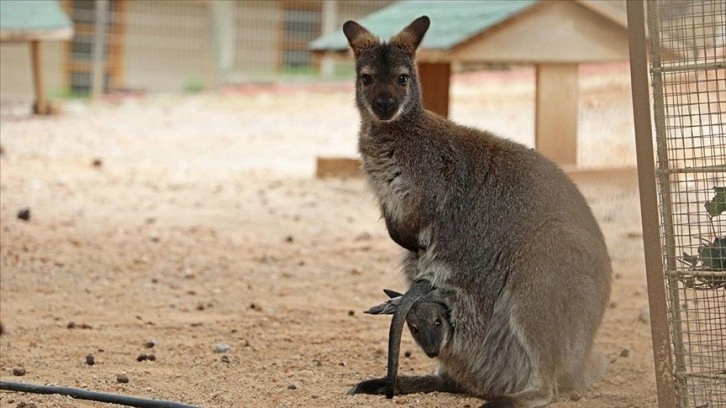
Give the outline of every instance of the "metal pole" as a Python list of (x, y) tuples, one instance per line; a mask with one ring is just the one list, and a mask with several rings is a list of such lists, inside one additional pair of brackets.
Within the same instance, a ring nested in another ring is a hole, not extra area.
[(646, 45), (644, 4), (643, 0), (631, 0), (626, 2), (627, 8), (631, 79), (639, 188), (649, 305), (651, 316), (651, 327), (654, 363), (659, 408), (676, 408), (676, 400), (667, 313), (666, 293), (660, 242), (658, 215), (658, 203), (655, 182), (656, 178), (652, 136), (649, 94), (648, 67)]
[(108, 0), (95, 0), (95, 15), (94, 38), (92, 50), (92, 82), (91, 95), (94, 100), (104, 93), (105, 71), (105, 66), (106, 32), (106, 28), (108, 8)]

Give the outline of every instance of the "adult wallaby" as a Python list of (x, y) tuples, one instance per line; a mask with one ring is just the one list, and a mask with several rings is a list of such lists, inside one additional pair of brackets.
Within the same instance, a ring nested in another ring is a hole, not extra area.
[[(440, 351), (438, 375), (402, 377), (394, 384), (396, 393), (443, 391), (471, 393), (489, 400), (484, 407), (539, 407), (556, 400), (558, 386), (583, 387), (603, 373), (604, 361), (591, 352), (593, 340), (609, 298), (611, 273), (610, 261), (602, 234), (584, 198), (562, 170), (534, 150), (486, 132), (456, 124), (424, 109), (414, 57), (431, 21), (423, 15), (385, 43), (351, 20), (342, 27), (353, 51), (356, 65), (356, 101), (361, 117), (359, 145), (364, 171), (377, 198), (391, 238), (406, 250), (402, 272), (421, 297), (435, 290), (445, 292), (452, 334)], [(386, 377), (360, 382), (351, 392), (384, 393)]]

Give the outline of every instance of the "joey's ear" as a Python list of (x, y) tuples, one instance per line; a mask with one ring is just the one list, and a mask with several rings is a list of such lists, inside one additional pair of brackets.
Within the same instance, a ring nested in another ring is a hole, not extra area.
[(343, 24), (343, 31), (356, 57), (360, 54), (361, 51), (379, 44), (379, 39), (362, 26), (354, 21), (350, 20)]
[(421, 16), (411, 23), (399, 33), (392, 37), (389, 43), (404, 50), (413, 56), (414, 55), (430, 25), (430, 19), (426, 16)]

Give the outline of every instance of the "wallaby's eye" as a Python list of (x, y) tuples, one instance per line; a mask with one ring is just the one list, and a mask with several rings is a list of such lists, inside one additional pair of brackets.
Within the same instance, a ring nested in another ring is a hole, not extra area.
[(398, 77), (398, 81), (400, 85), (405, 85), (407, 84), (409, 79), (409, 75), (403, 74), (402, 74)]
[(437, 327), (441, 326), (442, 322), (440, 319), (436, 319), (434, 323), (436, 327)]
[(371, 84), (373, 80), (371, 76), (367, 74), (362, 74), (360, 78), (361, 78), (362, 83), (365, 85), (369, 85)]

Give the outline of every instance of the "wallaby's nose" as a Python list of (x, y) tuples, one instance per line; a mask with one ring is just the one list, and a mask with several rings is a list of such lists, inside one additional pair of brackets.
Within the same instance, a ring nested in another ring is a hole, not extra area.
[(377, 108), (378, 108), (381, 113), (386, 114), (393, 108), (395, 101), (391, 98), (378, 98), (375, 103)]

